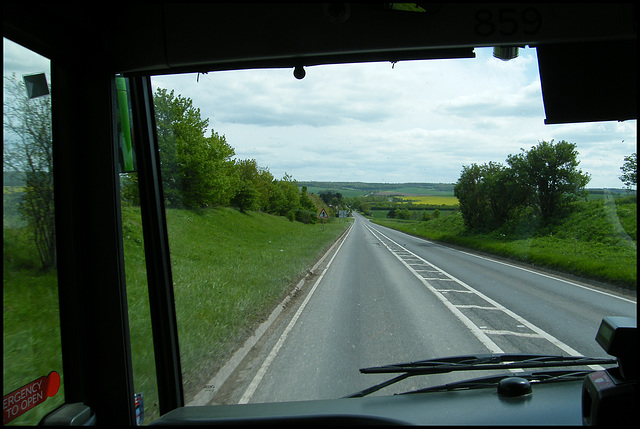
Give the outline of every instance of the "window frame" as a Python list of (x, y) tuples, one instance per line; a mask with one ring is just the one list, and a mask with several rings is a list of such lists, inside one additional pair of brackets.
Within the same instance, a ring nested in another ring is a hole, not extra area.
[(157, 149), (157, 141), (152, 87), (149, 76), (130, 78), (130, 84), (134, 129), (134, 142), (138, 163), (138, 175), (140, 194), (140, 202), (145, 248), (145, 255), (156, 368), (160, 415), (184, 405), (184, 400), (176, 315), (167, 228), (162, 185), (159, 153)]
[[(64, 379), (65, 404), (83, 403), (95, 413), (98, 424), (136, 425), (132, 359), (129, 326), (118, 171), (118, 146), (115, 127), (117, 114), (114, 110), (115, 74), (97, 54), (77, 58), (51, 58), (52, 128), (56, 218), (61, 347)], [(152, 89), (149, 75), (130, 77), (131, 96), (138, 167), (149, 293), (155, 352), (160, 415), (184, 405), (170, 259), (157, 149)], [(10, 38), (26, 48), (33, 50), (29, 43)]]
[(85, 403), (96, 415), (98, 424), (135, 425), (134, 393), (122, 240), (119, 181), (116, 174), (118, 163), (114, 134), (112, 103), (112, 90), (115, 84), (114, 76), (102, 62), (90, 56), (80, 56), (76, 59), (52, 60), (52, 107), (54, 172), (59, 288), (61, 335), (66, 403)]

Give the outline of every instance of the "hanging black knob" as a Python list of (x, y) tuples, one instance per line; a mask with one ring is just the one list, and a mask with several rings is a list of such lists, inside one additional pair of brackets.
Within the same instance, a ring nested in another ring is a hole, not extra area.
[(306, 74), (305, 70), (304, 70), (303, 66), (296, 66), (294, 69), (294, 77), (300, 80), (304, 78)]

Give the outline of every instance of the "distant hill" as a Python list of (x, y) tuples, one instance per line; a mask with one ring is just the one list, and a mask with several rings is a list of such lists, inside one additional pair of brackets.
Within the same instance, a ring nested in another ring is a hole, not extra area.
[(630, 190), (622, 188), (586, 188), (589, 193), (589, 200), (598, 199), (614, 199), (620, 197), (633, 196), (638, 193), (634, 190)]
[(372, 194), (389, 195), (453, 195), (454, 183), (375, 183), (353, 182), (343, 182), (299, 181), (298, 185), (307, 187), (308, 191), (317, 194), (323, 191), (333, 191), (341, 193), (344, 197), (363, 196)]
[[(324, 191), (331, 191), (338, 192), (347, 197), (362, 196), (376, 194), (380, 195), (429, 196), (444, 196), (448, 195), (453, 196), (455, 183), (381, 183), (347, 182), (307, 181), (298, 181), (298, 185), (307, 187), (308, 192), (318, 194)], [(632, 195), (636, 195), (636, 191), (630, 191), (624, 188), (587, 188), (590, 194), (590, 199), (609, 198), (613, 198)]]

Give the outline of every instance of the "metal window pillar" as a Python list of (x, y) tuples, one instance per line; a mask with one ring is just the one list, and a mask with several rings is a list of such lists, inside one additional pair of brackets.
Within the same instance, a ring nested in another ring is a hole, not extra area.
[(184, 404), (183, 391), (173, 287), (161, 176), (159, 154), (157, 148), (157, 143), (152, 91), (149, 77), (132, 77), (130, 81), (131, 98), (134, 125), (134, 142), (137, 158), (139, 186), (149, 293), (159, 399), (159, 410), (161, 415)]

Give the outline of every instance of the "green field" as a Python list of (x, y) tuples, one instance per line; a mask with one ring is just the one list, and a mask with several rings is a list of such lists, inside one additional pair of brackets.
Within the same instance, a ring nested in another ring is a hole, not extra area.
[(325, 191), (333, 191), (341, 193), (345, 197), (363, 197), (369, 195), (408, 195), (453, 196), (453, 190), (454, 184), (440, 183), (374, 183), (352, 182), (313, 182), (315, 181), (303, 182), (298, 181), (298, 186), (307, 186), (309, 192), (318, 193)]
[(582, 277), (636, 290), (637, 286), (637, 206), (635, 197), (612, 200), (599, 199), (576, 203), (573, 212), (559, 224), (542, 228), (527, 219), (512, 222), (504, 227), (489, 233), (474, 232), (466, 229), (460, 212), (427, 221), (398, 220), (388, 219), (381, 213), (372, 219), (374, 222), (418, 236), (485, 252)]

